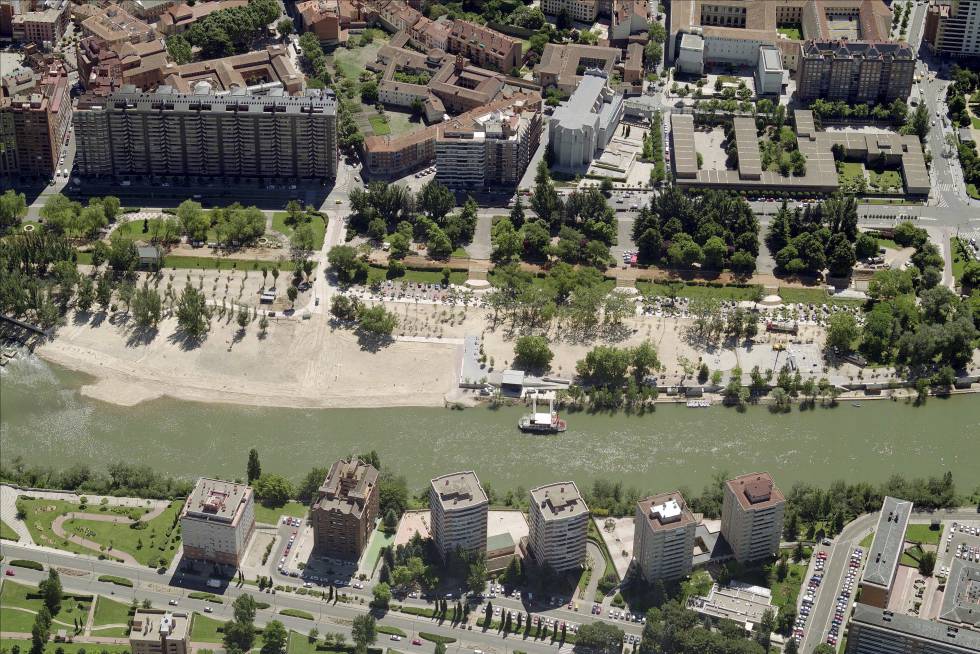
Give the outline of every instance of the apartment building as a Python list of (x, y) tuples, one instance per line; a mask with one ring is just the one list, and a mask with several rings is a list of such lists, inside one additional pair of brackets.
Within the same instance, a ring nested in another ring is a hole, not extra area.
[(610, 89), (604, 76), (597, 71), (587, 71), (569, 101), (555, 110), (549, 121), (549, 142), (553, 155), (553, 165), (558, 168), (571, 171), (586, 168), (596, 156), (601, 153), (612, 137), (625, 111), (624, 98)]
[(5, 24), (9, 21), (10, 36), (14, 42), (34, 43), (47, 49), (52, 47), (62, 39), (69, 20), (71, 3), (67, 0), (46, 0), (42, 1), (22, 1), (18, 6), (13, 3), (4, 3), (0, 11), (0, 18)]
[(342, 27), (341, 4), (339, 0), (306, 0), (295, 5), (296, 14), (299, 19), (298, 28), (305, 32), (313, 32), (321, 43), (328, 44), (345, 43), (348, 39), (348, 32)]
[(162, 33), (168, 36), (185, 32), (196, 22), (217, 11), (225, 9), (248, 5), (247, 0), (215, 0), (206, 2), (198, 2), (192, 5), (182, 3), (166, 9), (161, 14), (157, 23), (157, 29)]
[(573, 20), (584, 23), (593, 23), (597, 18), (599, 11), (599, 4), (598, 0), (541, 0), (541, 9), (546, 15), (555, 16), (565, 13)]
[(254, 510), (254, 494), (251, 487), (238, 483), (205, 478), (200, 478), (180, 513), (181, 534), (183, 543), (184, 556), (190, 559), (208, 561), (220, 564), (237, 566), (240, 562), (255, 527)]
[(371, 465), (355, 458), (335, 461), (321, 486), (311, 508), (311, 519), (314, 535), (314, 545), (316, 552), (333, 558), (357, 560), (366, 546), (378, 517), (379, 507), (378, 470)]
[(476, 474), (472, 471), (463, 471), (442, 476), (431, 480), (429, 498), (431, 530), (434, 542), (439, 552), (444, 558), (458, 549), (464, 552), (477, 552), (485, 554), (487, 546), (487, 523), (489, 502)]
[(335, 177), (337, 168), (336, 105), (333, 93), (309, 90), (303, 96), (285, 96), (278, 87), (266, 95), (255, 95), (238, 86), (226, 94), (216, 95), (207, 81), (195, 82), (192, 93), (181, 93), (170, 86), (162, 86), (153, 92), (141, 92), (130, 84), (104, 98), (87, 95), (79, 99), (75, 119), (77, 146), (76, 167), (81, 176), (116, 177), (130, 176), (171, 177), (192, 176), (244, 181), (258, 181), (278, 179), (322, 179)]
[(798, 99), (805, 101), (821, 98), (829, 100), (843, 100), (854, 103), (873, 102), (890, 102), (896, 98), (909, 98), (914, 76), (916, 58), (912, 48), (906, 43), (885, 42), (881, 43), (857, 42), (842, 40), (830, 42), (809, 41), (803, 44), (796, 78)]
[(905, 536), (913, 506), (912, 502), (887, 496), (883, 499), (883, 504), (866, 563), (859, 585), (861, 603), (881, 608), (887, 607), (904, 547)]
[(633, 556), (639, 571), (648, 583), (658, 579), (668, 580), (680, 578), (692, 572), (696, 522), (680, 493), (672, 492), (646, 498), (637, 503), (634, 524)]
[(122, 5), (130, 14), (148, 22), (153, 22), (159, 18), (164, 11), (175, 4), (176, 0), (123, 0)]
[(529, 546), (531, 554), (537, 563), (559, 572), (580, 568), (585, 564), (588, 524), (590, 512), (575, 483), (568, 481), (541, 486), (530, 491), (529, 528)]
[(565, 45), (548, 43), (545, 47), (541, 59), (534, 69), (534, 78), (544, 90), (553, 86), (570, 94), (578, 87), (587, 71), (599, 70), (607, 79), (612, 76), (613, 70), (620, 59), (621, 50), (617, 48), (571, 44)]
[(520, 68), (522, 59), (522, 41), (508, 36), (489, 28), (464, 20), (458, 19), (452, 22), (447, 41), (447, 51), (452, 54), (462, 55), (478, 67), (502, 72), (508, 75), (514, 68)]
[(743, 475), (727, 481), (724, 488), (721, 531), (740, 563), (767, 559), (777, 556), (782, 533), (785, 499), (767, 472)]
[(81, 24), (83, 35), (88, 36), (96, 36), (110, 46), (114, 46), (125, 42), (136, 43), (151, 41), (158, 38), (157, 32), (149, 25), (129, 13), (119, 5), (112, 4), (97, 10), (95, 14), (83, 20)]
[(932, 51), (943, 56), (960, 57), (973, 57), (980, 54), (980, 0), (933, 0), (927, 10), (923, 39)]
[(542, 116), (539, 108), (525, 108), (522, 102), (511, 108), (488, 112), (474, 117), (466, 116), (451, 119), (445, 123), (435, 145), (437, 179), (449, 188), (460, 189), (485, 189), (495, 186), (517, 186), (538, 146), (542, 129)]
[(52, 59), (39, 84), (9, 98), (0, 98), (0, 147), (4, 150), (0, 154), (0, 176), (37, 177), (51, 177), (57, 168), (61, 147), (68, 134), (68, 129), (72, 122), (72, 106), (69, 91), (68, 72), (59, 60)]
[(980, 651), (980, 632), (939, 623), (858, 603), (849, 622), (845, 654), (974, 654)]
[(191, 651), (190, 644), (190, 619), (185, 612), (173, 612), (141, 608), (136, 610), (132, 619), (132, 626), (129, 636), (131, 654), (187, 654)]

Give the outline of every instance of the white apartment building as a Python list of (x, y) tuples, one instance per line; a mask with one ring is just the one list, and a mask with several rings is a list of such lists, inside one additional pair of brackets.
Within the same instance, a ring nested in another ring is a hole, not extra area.
[(599, 11), (599, 5), (598, 0), (541, 0), (541, 9), (546, 15), (553, 16), (557, 16), (565, 10), (573, 20), (586, 23), (591, 23), (595, 21)]
[(587, 534), (590, 512), (575, 483), (568, 481), (541, 486), (530, 491), (529, 528), (529, 546), (532, 555), (539, 565), (547, 565), (558, 572), (579, 568), (585, 564)]
[(747, 562), (770, 558), (777, 555), (782, 534), (785, 499), (767, 472), (742, 475), (726, 482), (724, 489), (721, 532), (732, 549), (738, 562)]
[(659, 579), (668, 580), (680, 578), (688, 575), (692, 572), (696, 522), (680, 493), (672, 491), (638, 501), (636, 510), (633, 555), (643, 578), (649, 582)]
[(205, 478), (200, 478), (181, 511), (180, 518), (184, 555), (190, 559), (210, 561), (215, 563), (238, 566), (255, 527), (254, 494), (252, 488), (244, 484)]
[(431, 480), (429, 498), (431, 530), (433, 539), (440, 553), (444, 557), (457, 549), (467, 552), (486, 552), (489, 501), (474, 471), (464, 471), (441, 476)]

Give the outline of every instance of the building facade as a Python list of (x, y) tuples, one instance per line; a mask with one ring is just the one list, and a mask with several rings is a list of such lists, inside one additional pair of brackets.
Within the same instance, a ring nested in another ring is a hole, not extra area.
[(582, 567), (585, 563), (588, 526), (590, 512), (575, 483), (570, 481), (541, 486), (530, 491), (529, 528), (529, 546), (532, 556), (539, 565), (549, 567), (558, 573)]
[(608, 87), (606, 78), (597, 71), (587, 71), (579, 85), (568, 101), (554, 112), (549, 121), (549, 142), (554, 158), (553, 165), (559, 169), (572, 170), (585, 168), (605, 147), (613, 135), (625, 111), (623, 95), (616, 94)]
[(255, 527), (254, 510), (254, 494), (252, 488), (244, 484), (205, 478), (200, 478), (181, 511), (180, 519), (184, 556), (190, 559), (208, 561), (220, 564), (237, 566), (240, 562)]
[(599, 12), (599, 4), (598, 0), (541, 0), (541, 9), (546, 15), (555, 16), (565, 13), (572, 19), (579, 22), (587, 23), (591, 23), (595, 21)]
[(679, 492), (661, 494), (641, 500), (637, 504), (634, 522), (634, 534), (633, 553), (637, 568), (644, 579), (649, 582), (659, 579), (668, 580), (680, 578), (690, 574), (693, 567), (693, 552), (695, 537), (696, 521)]
[(829, 100), (844, 100), (855, 103), (880, 102), (890, 102), (898, 98), (907, 99), (911, 93), (916, 59), (911, 47), (904, 43), (877, 43), (841, 41), (825, 42), (810, 41), (803, 44), (796, 77), (798, 99), (805, 101), (821, 98)]
[(0, 99), (0, 145), (3, 151), (0, 155), (0, 176), (35, 177), (50, 177), (57, 168), (61, 147), (68, 135), (68, 129), (72, 122), (72, 110), (67, 71), (61, 61), (53, 60), (38, 85), (10, 98)]
[(768, 559), (777, 555), (782, 534), (785, 500), (769, 474), (764, 472), (742, 475), (726, 482), (724, 490), (721, 531), (740, 563)]
[(22, 7), (27, 7), (25, 11), (18, 13), (12, 3), (2, 3), (10, 9), (2, 12), (4, 21), (10, 20), (10, 35), (13, 41), (18, 42), (34, 43), (46, 49), (50, 48), (60, 41), (63, 36), (70, 18), (70, 11), (71, 3), (67, 0), (47, 0), (42, 2), (32, 1), (25, 1), (21, 2)]
[(472, 471), (465, 471), (442, 476), (431, 480), (429, 498), (431, 531), (434, 542), (439, 552), (444, 558), (458, 549), (467, 553), (477, 552), (486, 554), (487, 544), (487, 523), (489, 502), (476, 474)]
[(310, 515), (314, 534), (314, 546), (317, 552), (330, 557), (356, 561), (365, 547), (374, 528), (379, 509), (378, 470), (371, 465), (355, 458), (335, 462), (319, 489), (317, 497), (312, 506)]
[(462, 55), (478, 67), (494, 70), (507, 74), (516, 68), (520, 68), (522, 56), (522, 42), (518, 39), (503, 34), (492, 29), (463, 20), (458, 19), (453, 22), (447, 38), (447, 51), (452, 54)]
[(447, 122), (436, 141), (436, 157), (437, 179), (449, 188), (460, 189), (485, 189), (495, 186), (517, 186), (539, 144), (542, 127), (540, 108), (526, 109), (521, 106), (514, 109), (489, 112), (473, 119), (453, 119)]
[(923, 39), (933, 51), (944, 56), (961, 57), (974, 57), (980, 54), (980, 0), (933, 0), (928, 9)]
[(187, 654), (191, 651), (190, 644), (190, 620), (185, 612), (171, 612), (149, 609), (137, 609), (132, 620), (132, 628), (129, 635), (131, 654)]
[(85, 96), (79, 100), (74, 122), (77, 141), (76, 166), (82, 176), (115, 177), (133, 176), (168, 177), (192, 176), (225, 178), (230, 180), (303, 179), (335, 178), (337, 167), (336, 104), (333, 95), (310, 90), (304, 96), (254, 95), (240, 88), (226, 95), (215, 95), (207, 82), (197, 82), (193, 94), (178, 93), (170, 86), (161, 86), (154, 92), (140, 92), (135, 87), (127, 86), (105, 98)]
[(858, 603), (854, 611), (849, 624), (845, 654), (966, 654), (980, 652), (980, 632), (946, 625)]

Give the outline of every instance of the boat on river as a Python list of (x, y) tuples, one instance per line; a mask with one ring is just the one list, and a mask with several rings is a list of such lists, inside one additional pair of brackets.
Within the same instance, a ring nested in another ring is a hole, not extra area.
[(553, 401), (553, 397), (548, 399), (549, 406), (547, 412), (537, 410), (537, 394), (531, 396), (532, 400), (532, 412), (523, 416), (519, 419), (518, 426), (521, 432), (527, 433), (544, 434), (551, 434), (564, 432), (567, 428), (566, 422), (560, 418), (558, 412), (554, 410)]
[(704, 398), (699, 398), (697, 399), (691, 399), (687, 401), (686, 406), (689, 408), (707, 408), (712, 405), (711, 400)]

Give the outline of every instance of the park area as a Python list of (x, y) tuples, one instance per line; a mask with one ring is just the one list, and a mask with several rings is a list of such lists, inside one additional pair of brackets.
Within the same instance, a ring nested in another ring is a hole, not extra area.
[[(44, 604), (36, 587), (5, 580), (0, 595), (0, 623), (4, 632), (30, 634), (36, 615)], [(93, 598), (89, 595), (72, 595), (67, 593), (63, 595), (60, 607), (52, 616), (52, 633), (64, 628), (69, 633), (76, 633), (76, 626), (85, 624)], [(30, 642), (27, 647), (22, 649), (26, 652), (30, 650)]]
[(115, 506), (107, 504), (92, 506), (57, 500), (22, 497), (17, 502), (18, 511), (23, 513), (25, 522), (35, 543), (86, 555), (95, 555), (128, 563), (156, 567), (169, 565), (180, 542), (178, 520), (182, 503), (176, 502), (154, 508)]

